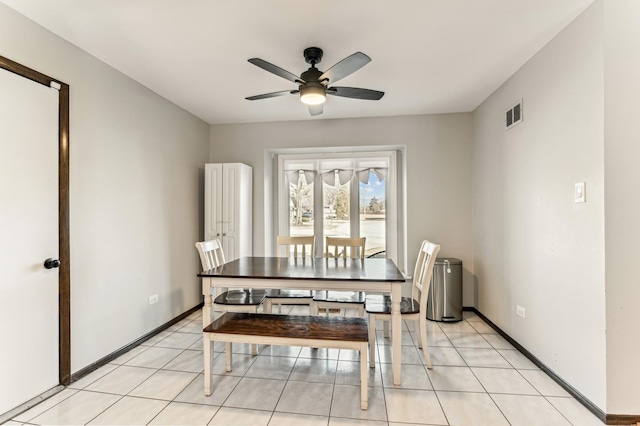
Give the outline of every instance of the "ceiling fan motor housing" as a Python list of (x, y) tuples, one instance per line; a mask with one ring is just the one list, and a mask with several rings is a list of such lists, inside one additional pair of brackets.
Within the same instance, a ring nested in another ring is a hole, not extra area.
[(306, 62), (313, 65), (320, 63), (322, 59), (323, 53), (322, 49), (315, 47), (309, 47), (304, 50), (303, 54)]

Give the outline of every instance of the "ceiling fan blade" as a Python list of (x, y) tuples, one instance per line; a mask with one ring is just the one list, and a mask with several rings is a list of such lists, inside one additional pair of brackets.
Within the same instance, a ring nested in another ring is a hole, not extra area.
[(379, 100), (384, 96), (384, 92), (368, 89), (349, 87), (329, 87), (326, 92), (329, 95), (351, 98), (357, 99), (372, 100)]
[(284, 90), (286, 91), (282, 91), (274, 92), (258, 95), (247, 97), (244, 99), (249, 100), (257, 100), (275, 97), (291, 94), (295, 94), (299, 92), (298, 90)]
[(252, 58), (247, 61), (267, 71), (297, 84), (304, 83), (300, 78), (292, 73), (281, 68), (268, 62), (258, 58)]
[(334, 83), (344, 78), (363, 67), (371, 61), (371, 58), (361, 52), (356, 52), (336, 64), (319, 77), (319, 80), (328, 79), (329, 83)]
[(307, 108), (309, 108), (309, 112), (311, 116), (315, 116), (320, 115), (323, 113), (323, 104), (318, 104), (320, 105), (311, 105)]

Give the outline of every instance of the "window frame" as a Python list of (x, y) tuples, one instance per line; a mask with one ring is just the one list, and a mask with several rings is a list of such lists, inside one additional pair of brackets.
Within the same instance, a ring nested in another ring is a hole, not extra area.
[[(385, 220), (385, 240), (387, 257), (393, 260), (400, 270), (406, 273), (406, 181), (405, 146), (386, 146), (384, 147), (342, 147), (338, 149), (284, 149), (265, 152), (265, 192), (271, 192), (265, 194), (265, 213), (269, 207), (272, 217), (265, 217), (265, 225), (271, 222), (274, 226), (265, 226), (265, 253), (272, 256), (276, 253), (274, 243), (278, 235), (288, 235), (290, 222), (289, 211), (289, 182), (285, 175), (285, 161), (294, 160), (351, 159), (360, 159), (385, 157), (389, 160), (385, 188), (386, 215)], [(324, 215), (322, 182), (320, 173), (316, 173), (314, 184), (314, 235), (322, 235)], [(350, 182), (350, 213), (351, 233), (353, 237), (359, 236), (359, 210), (360, 204), (359, 181), (355, 175)], [(324, 250), (324, 240), (316, 238), (315, 257), (322, 257)]]

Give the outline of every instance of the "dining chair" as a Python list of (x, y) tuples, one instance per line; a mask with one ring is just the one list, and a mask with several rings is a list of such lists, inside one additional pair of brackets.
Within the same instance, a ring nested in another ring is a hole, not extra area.
[[(402, 320), (412, 320), (418, 322), (418, 346), (422, 349), (428, 369), (432, 369), (427, 340), (426, 313), (427, 298), (433, 270), (437, 255), (440, 250), (440, 246), (426, 240), (422, 243), (414, 271), (411, 298), (402, 297), (400, 307)], [(376, 320), (391, 321), (391, 298), (386, 295), (368, 295), (366, 298), (365, 309), (368, 315), (369, 337), (369, 359), (371, 368), (375, 368), (376, 334)]]
[[(311, 308), (312, 315), (317, 315), (320, 309), (325, 309), (328, 316), (330, 309), (336, 309), (340, 310), (350, 308), (357, 309), (360, 316), (364, 317), (364, 305), (366, 296), (364, 292), (334, 291), (316, 291)], [(366, 237), (356, 238), (330, 237), (326, 237), (325, 244), (325, 258), (359, 259), (364, 262), (365, 252)]]
[[(277, 236), (277, 244), (278, 256), (284, 255), (284, 257), (306, 260), (307, 256), (312, 259), (315, 245), (315, 236)], [(314, 292), (310, 290), (280, 289), (272, 289), (267, 292), (264, 308), (265, 313), (272, 313), (272, 305), (278, 305), (281, 314), (281, 305), (309, 305), (313, 302)]]
[[(229, 289), (216, 296), (213, 302), (213, 308), (214, 312), (232, 312), (257, 313), (260, 306), (266, 298), (267, 290), (241, 289)], [(225, 264), (225, 258), (221, 243), (218, 238), (210, 241), (197, 242), (195, 245), (199, 254), (203, 270), (207, 270), (214, 269)], [(252, 353), (257, 355), (257, 346), (252, 344)]]

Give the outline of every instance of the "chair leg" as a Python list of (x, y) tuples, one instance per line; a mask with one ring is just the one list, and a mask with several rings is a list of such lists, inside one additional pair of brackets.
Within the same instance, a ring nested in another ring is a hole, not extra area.
[(419, 323), (418, 325), (418, 329), (416, 333), (418, 344), (418, 348), (420, 349), (424, 348), (423, 347), (422, 341), (423, 343), (422, 334), (422, 328)]
[(370, 368), (375, 368), (375, 363), (376, 341), (376, 318), (374, 314), (369, 314), (368, 319), (369, 346), (369, 360)]
[(313, 316), (318, 316), (319, 314), (319, 310), (318, 303), (314, 301), (313, 300), (310, 304), (310, 314)]
[(363, 318), (365, 317), (365, 314), (364, 305), (360, 305), (358, 309), (359, 311), (359, 316)]
[(267, 298), (264, 303), (264, 307), (263, 309), (265, 314), (271, 314), (272, 312), (272, 301), (268, 298)]
[(389, 329), (390, 331), (389, 322), (390, 321), (383, 321), (383, 337), (385, 338), (389, 338), (390, 336)]
[(422, 345), (422, 349), (428, 369), (432, 369), (432, 365), (429, 352), (427, 337), (427, 329), (426, 318), (422, 312), (420, 312), (419, 326), (419, 330), (420, 338)]

